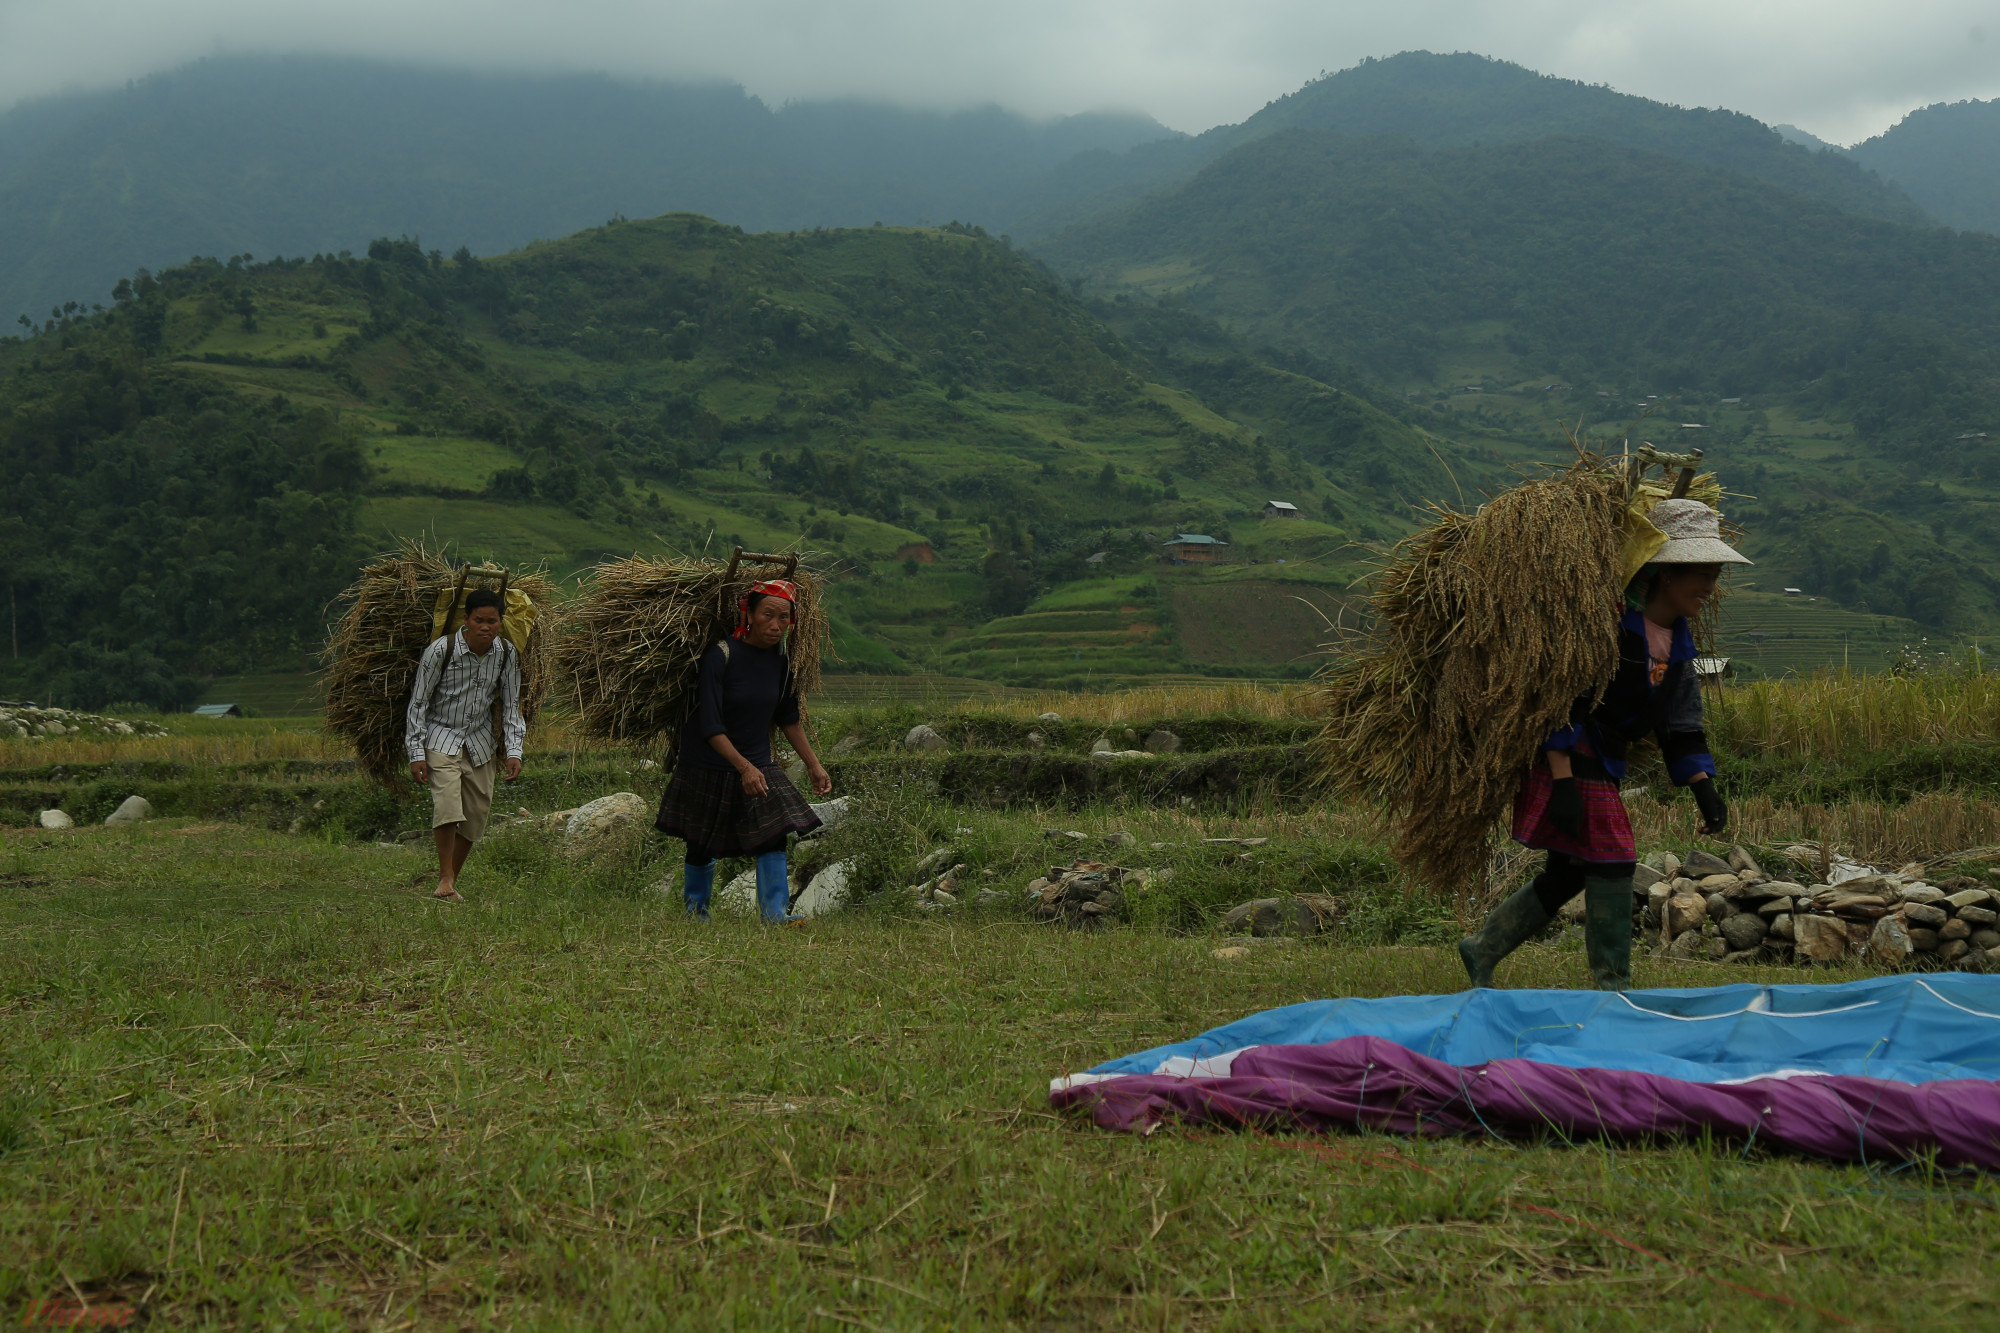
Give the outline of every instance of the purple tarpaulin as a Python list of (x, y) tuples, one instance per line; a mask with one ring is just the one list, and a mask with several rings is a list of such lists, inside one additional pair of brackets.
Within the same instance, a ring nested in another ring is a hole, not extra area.
[(1520, 1136), (1538, 1132), (1623, 1139), (1701, 1135), (1768, 1144), (1834, 1160), (1873, 1161), (1933, 1156), (1940, 1165), (2000, 1168), (1999, 1004), (1995, 978), (1902, 978), (1813, 987), (1733, 987), (1606, 996), (1585, 992), (1470, 992), (1457, 996), (1324, 1001), (1264, 1012), (1191, 1040), (1115, 1060), (1051, 1084), (1052, 1103), (1114, 1129), (1146, 1131), (1169, 1119), (1243, 1127)]

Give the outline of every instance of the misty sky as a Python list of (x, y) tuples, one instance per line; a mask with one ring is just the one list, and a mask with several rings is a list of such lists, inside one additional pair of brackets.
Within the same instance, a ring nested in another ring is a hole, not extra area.
[(1957, 0), (1758, 0), (1519, 0), (1507, 4), (1460, 0), (981, 0), (348, 0), (335, 4), (272, 0), (0, 0), (0, 105), (72, 87), (104, 86), (218, 51), (318, 51), (492, 67), (575, 70), (736, 80), (767, 101), (849, 95), (940, 107), (991, 101), (1040, 115), (1113, 107), (1146, 111), (1175, 129), (1194, 131), (1242, 118), (1318, 73), (1406, 49), (1467, 50), (1682, 105), (1725, 106), (1846, 144), (1882, 130), (1914, 106), (2000, 94), (2000, 7)]

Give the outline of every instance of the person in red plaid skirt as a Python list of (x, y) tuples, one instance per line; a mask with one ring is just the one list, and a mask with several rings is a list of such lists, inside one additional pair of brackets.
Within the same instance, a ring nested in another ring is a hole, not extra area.
[(1619, 789), (1630, 743), (1650, 735), (1657, 740), (1673, 783), (1690, 788), (1701, 814), (1703, 834), (1720, 834), (1727, 821), (1727, 806), (1716, 788), (1714, 763), (1706, 740), (1690, 622), (1713, 595), (1723, 565), (1752, 563), (1720, 539), (1718, 513), (1698, 500), (1671, 499), (1658, 502), (1649, 517), (1668, 539), (1628, 586), (1620, 627), (1620, 662), (1601, 700), (1578, 699), (1569, 722), (1547, 738), (1515, 798), (1512, 835), (1522, 845), (1548, 852), (1544, 870), (1493, 910), (1479, 932), (1460, 941), (1459, 952), (1474, 987), (1492, 987), (1495, 965), (1522, 943), (1540, 933), (1565, 902), (1584, 894), (1586, 955), (1598, 989), (1629, 989), (1635, 841)]

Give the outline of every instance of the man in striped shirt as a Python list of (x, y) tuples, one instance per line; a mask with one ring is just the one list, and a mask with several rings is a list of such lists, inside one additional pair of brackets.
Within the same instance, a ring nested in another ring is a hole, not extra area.
[(464, 628), (432, 642), (422, 657), (406, 717), (406, 743), (412, 777), (430, 789), (433, 802), (433, 830), (441, 869), (435, 898), (459, 901), (455, 882), (473, 845), (484, 832), (490, 812), (496, 759), (492, 709), (496, 691), (501, 701), (505, 780), (518, 778), (526, 729), (519, 703), (521, 683), (518, 654), (511, 643), (499, 636), (503, 609), (499, 593), (481, 589), (466, 596)]

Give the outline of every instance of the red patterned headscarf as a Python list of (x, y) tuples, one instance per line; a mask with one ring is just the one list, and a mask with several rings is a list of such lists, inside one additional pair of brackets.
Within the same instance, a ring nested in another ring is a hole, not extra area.
[(748, 590), (739, 600), (739, 623), (732, 636), (737, 639), (747, 638), (752, 601), (761, 596), (772, 596), (781, 598), (796, 607), (797, 599), (797, 586), (789, 581), (780, 579), (753, 583)]

